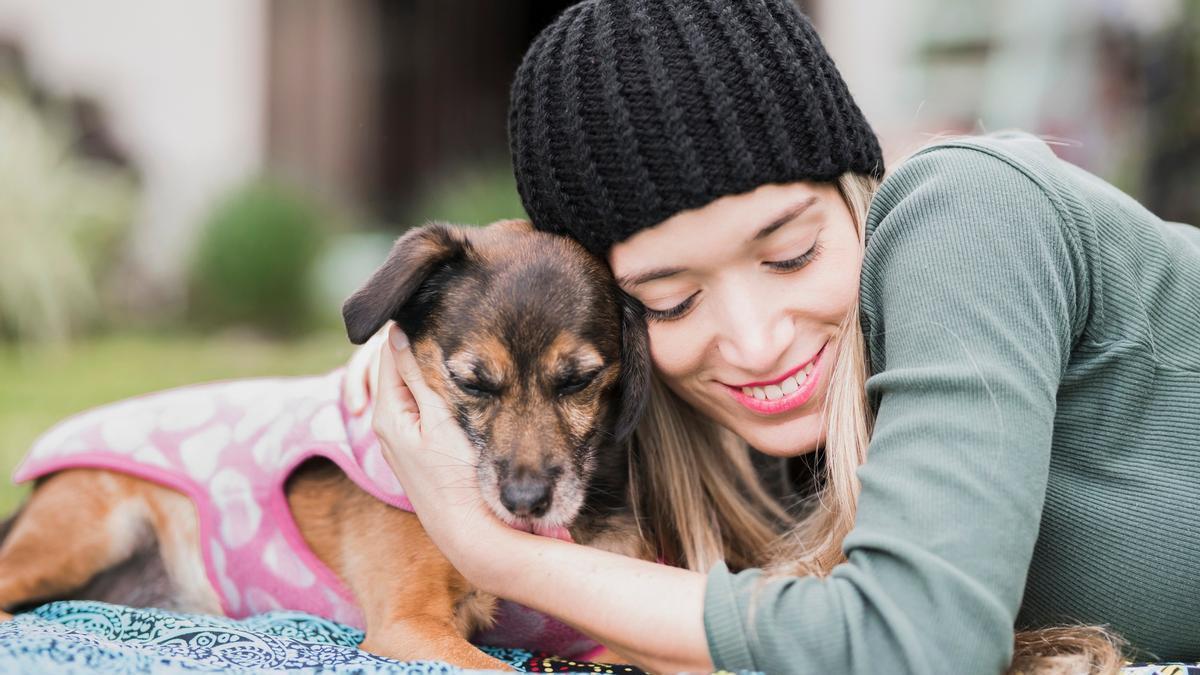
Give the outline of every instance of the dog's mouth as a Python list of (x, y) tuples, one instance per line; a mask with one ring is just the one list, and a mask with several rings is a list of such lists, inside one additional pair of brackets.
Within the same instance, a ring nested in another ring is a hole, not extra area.
[(524, 494), (528, 492), (528, 487), (508, 478), (501, 480), (495, 467), (489, 462), (483, 462), (479, 468), (478, 475), (481, 490), (485, 501), (496, 516), (512, 528), (522, 531), (572, 542), (568, 528), (573, 524), (583, 506), (584, 488), (580, 479), (572, 471), (559, 474), (545, 486), (547, 506), (544, 510), (531, 508), (530, 502), (537, 500)]
[(510, 527), (522, 531), (553, 538), (569, 542), (574, 542), (567, 528), (560, 525), (547, 525), (523, 519), (518, 519), (514, 522), (509, 523)]

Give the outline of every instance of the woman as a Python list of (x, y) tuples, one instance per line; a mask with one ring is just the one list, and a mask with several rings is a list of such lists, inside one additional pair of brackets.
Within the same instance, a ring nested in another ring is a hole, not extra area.
[[(472, 449), (424, 384), (400, 333), (382, 353), (376, 423), (390, 460), (431, 537), (466, 577), (481, 588), (564, 619), (641, 665), (660, 671), (759, 670), (770, 672), (999, 672), (1013, 664), (1013, 630), (1105, 623), (1136, 647), (1164, 659), (1200, 658), (1200, 509), (1195, 508), (1200, 460), (1200, 232), (1160, 221), (1116, 189), (1058, 159), (1037, 139), (1018, 135), (935, 142), (883, 175), (878, 143), (808, 22), (785, 0), (589, 0), (569, 9), (533, 43), (514, 81), (510, 131), (518, 187), (535, 226), (574, 237), (608, 262), (624, 289), (644, 304), (659, 387), (638, 439), (640, 506), (648, 534), (676, 569), (508, 530), (468, 491), (435, 488), (472, 482)], [(780, 458), (819, 454), (823, 471), (791, 522), (753, 482), (746, 448)], [(1069, 628), (1018, 635), (1017, 654), (1081, 650), (1108, 659), (1102, 631)]]

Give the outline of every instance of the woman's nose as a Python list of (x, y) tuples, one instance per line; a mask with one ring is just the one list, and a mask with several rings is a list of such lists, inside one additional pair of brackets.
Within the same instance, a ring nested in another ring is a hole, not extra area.
[(722, 357), (731, 365), (743, 371), (748, 375), (772, 375), (795, 338), (794, 321), (779, 298), (767, 297), (761, 294), (756, 297), (743, 292), (724, 299), (724, 308), (717, 331), (717, 347)]

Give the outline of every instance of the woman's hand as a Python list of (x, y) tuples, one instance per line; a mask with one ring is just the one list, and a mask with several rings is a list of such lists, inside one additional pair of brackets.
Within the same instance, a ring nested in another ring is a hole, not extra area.
[(342, 398), (350, 414), (357, 416), (363, 413), (371, 401), (373, 394), (378, 388), (378, 379), (381, 351), (387, 342), (387, 335), (393, 323), (389, 321), (386, 325), (366, 342), (355, 350), (347, 363), (342, 385)]
[(373, 428), (381, 443), (384, 457), (404, 488), (426, 531), (451, 562), (460, 567), (470, 567), (473, 552), (488, 555), (480, 545), (481, 538), (509, 529), (488, 509), (481, 496), (476, 475), (477, 452), (451, 415), (445, 401), (426, 385), (405, 334), (392, 324), (386, 331), (385, 346), (371, 351), (377, 356)]

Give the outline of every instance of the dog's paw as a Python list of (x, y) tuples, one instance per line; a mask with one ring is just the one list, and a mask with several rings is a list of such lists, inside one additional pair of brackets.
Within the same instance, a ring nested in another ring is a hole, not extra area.
[(440, 648), (427, 643), (421, 648), (414, 649), (391, 640), (368, 637), (358, 646), (361, 650), (375, 655), (400, 661), (430, 660), (444, 662), (467, 670), (516, 671), (511, 665), (490, 656), (465, 641), (451, 641)]

